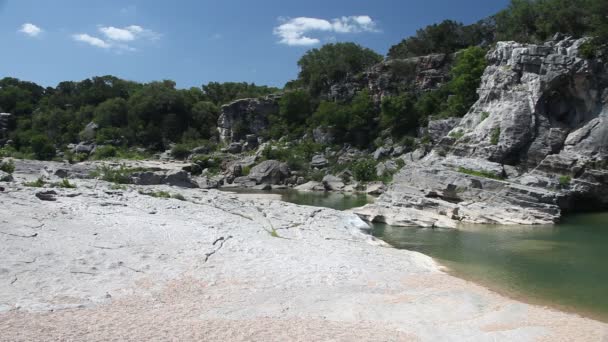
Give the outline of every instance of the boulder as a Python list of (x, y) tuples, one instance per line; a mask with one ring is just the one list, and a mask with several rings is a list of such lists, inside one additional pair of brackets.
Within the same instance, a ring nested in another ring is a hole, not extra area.
[(218, 188), (222, 184), (219, 180), (205, 176), (201, 176), (193, 178), (193, 181), (197, 183), (198, 187), (202, 189), (214, 189)]
[(96, 123), (93, 122), (89, 122), (80, 134), (80, 138), (83, 140), (88, 141), (94, 140), (96, 136), (96, 133), (99, 127)]
[(253, 167), (247, 177), (252, 180), (254, 180), (258, 184), (266, 183), (271, 185), (283, 183), (290, 175), (290, 170), (286, 163), (274, 160), (267, 160)]
[(321, 154), (317, 154), (313, 156), (311, 162), (311, 167), (316, 168), (323, 168), (328, 166), (329, 164), (328, 160)]
[(382, 182), (377, 181), (375, 182), (371, 182), (367, 184), (366, 189), (366, 193), (372, 195), (379, 195), (383, 194), (386, 190), (386, 185)]
[(295, 190), (302, 191), (325, 191), (326, 189), (324, 185), (322, 183), (314, 181), (310, 181), (308, 182), (294, 187)]
[(334, 143), (335, 139), (332, 128), (320, 127), (316, 127), (318, 128), (313, 129), (313, 140), (317, 143), (325, 145), (330, 145)]
[(344, 189), (345, 185), (341, 178), (331, 175), (327, 175), (323, 178), (322, 182), (324, 186), (327, 191), (340, 191)]
[(253, 134), (247, 134), (245, 140), (245, 144), (243, 145), (243, 149), (248, 151), (256, 149), (259, 145), (259, 143), (257, 135)]
[(58, 168), (53, 172), (54, 176), (61, 178), (68, 178), (70, 174), (69, 171), (69, 169), (65, 168)]
[(234, 154), (240, 153), (242, 151), (243, 147), (241, 143), (239, 142), (233, 142), (232, 144), (231, 142), (227, 148), (227, 152)]
[(198, 184), (190, 178), (190, 174), (182, 170), (174, 170), (167, 172), (162, 183), (174, 186), (188, 188), (197, 188)]
[(237, 163), (231, 163), (233, 164), (229, 165), (224, 174), (225, 176), (225, 181), (229, 184), (233, 182), (235, 178), (243, 176), (242, 175), (242, 168), (241, 164)]
[(373, 158), (376, 160), (378, 160), (385, 157), (389, 157), (393, 149), (392, 147), (388, 147), (382, 146), (384, 147), (379, 147), (373, 154)]
[(10, 174), (1, 170), (0, 171), (0, 182), (9, 182), (13, 181), (13, 176)]
[(72, 149), (73, 154), (74, 153), (78, 153), (91, 154), (94, 150), (96, 146), (95, 144), (91, 143), (89, 143), (81, 142)]
[(164, 173), (148, 171), (142, 172), (137, 172), (133, 174), (131, 180), (133, 184), (140, 185), (158, 185), (163, 184), (165, 177)]
[(254, 180), (250, 178), (248, 177), (250, 176), (242, 176), (234, 179), (232, 185), (235, 187), (251, 188), (257, 185), (258, 183)]
[(34, 194), (39, 199), (43, 201), (56, 201), (56, 197), (55, 197), (57, 194), (58, 193), (53, 190), (46, 190), (44, 191), (40, 191)]

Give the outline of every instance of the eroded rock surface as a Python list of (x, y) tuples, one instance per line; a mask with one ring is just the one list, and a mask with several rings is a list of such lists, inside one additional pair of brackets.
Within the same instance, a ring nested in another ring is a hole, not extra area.
[[(366, 207), (359, 212), (364, 218), (402, 225), (442, 226), (453, 227), (459, 222), (517, 224), (541, 224), (557, 222), (566, 210), (608, 209), (608, 74), (600, 61), (582, 59), (577, 50), (585, 40), (566, 38), (539, 45), (501, 42), (487, 56), (489, 64), (484, 73), (479, 91), (480, 98), (467, 114), (458, 124), (442, 137), (432, 137), (440, 142), (424, 159), (417, 161), (406, 154), (403, 158), (407, 165), (394, 177), (394, 185), (374, 204)], [(432, 128), (431, 132), (445, 131)]]

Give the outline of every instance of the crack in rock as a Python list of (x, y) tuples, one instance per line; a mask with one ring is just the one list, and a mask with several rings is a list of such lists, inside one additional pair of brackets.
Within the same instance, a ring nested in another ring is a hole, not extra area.
[(223, 247), (225, 243), (228, 239), (232, 238), (231, 234), (230, 236), (229, 236), (225, 238), (223, 236), (215, 240), (212, 244), (214, 247), (219, 241), (219, 245), (217, 248), (210, 252), (205, 254), (204, 264), (205, 263), (209, 260), (210, 257), (216, 253)]
[(0, 232), (0, 234), (3, 234), (16, 237), (27, 238), (33, 238), (39, 235), (37, 234), (39, 233), (35, 233), (30, 235), (23, 235), (8, 233), (4, 232)]

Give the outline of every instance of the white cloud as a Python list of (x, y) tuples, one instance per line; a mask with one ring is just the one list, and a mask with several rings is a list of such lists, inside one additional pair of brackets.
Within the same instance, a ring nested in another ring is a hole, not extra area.
[(110, 48), (111, 46), (110, 44), (99, 38), (91, 36), (87, 34), (76, 34), (72, 36), (74, 40), (86, 43), (93, 46), (106, 49)]
[(111, 26), (100, 26), (97, 30), (102, 34), (102, 38), (96, 37), (86, 34), (77, 34), (73, 35), (73, 39), (87, 43), (94, 46), (106, 49), (111, 49), (119, 51), (134, 51), (137, 49), (129, 45), (130, 44), (143, 40), (150, 41), (158, 40), (160, 38), (160, 34), (137, 25), (131, 25), (123, 28), (119, 28)]
[(103, 27), (99, 28), (100, 32), (104, 34), (108, 39), (119, 41), (131, 41), (135, 39), (135, 34), (131, 31), (126, 29), (122, 29), (110, 26), (111, 27)]
[(31, 23), (26, 23), (21, 26), (21, 27), (19, 31), (20, 32), (27, 35), (31, 37), (36, 37), (40, 35), (43, 31), (41, 28)]
[(127, 42), (132, 41), (139, 39), (156, 40), (160, 38), (159, 34), (151, 30), (145, 29), (143, 27), (136, 25), (131, 25), (123, 28), (119, 28), (111, 26), (105, 27), (100, 27), (99, 30), (108, 40), (119, 41)]
[(320, 32), (345, 33), (378, 32), (376, 24), (371, 17), (364, 15), (362, 16), (345, 16), (329, 20), (305, 17), (289, 18), (280, 18), (281, 24), (273, 29), (273, 33), (280, 38), (279, 43), (291, 46), (308, 46), (320, 43), (320, 38), (310, 37), (310, 33), (316, 31)]

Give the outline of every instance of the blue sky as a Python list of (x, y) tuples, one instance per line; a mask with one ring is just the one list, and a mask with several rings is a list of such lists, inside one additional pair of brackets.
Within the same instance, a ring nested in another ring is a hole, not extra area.
[(304, 1), (276, 0), (191, 0), (162, 1), (158, 0), (53, 0), (0, 0), (0, 77), (11, 76), (51, 87), (64, 80), (81, 80), (88, 77), (107, 74), (142, 82), (172, 78), (180, 88), (196, 86), (213, 81), (242, 81), (278, 86), (297, 76), (297, 60), (309, 49), (327, 42), (353, 41), (385, 55), (390, 46), (415, 33), (416, 29), (448, 18), (466, 23), (472, 23), (507, 6), (509, 0), (387, 0), (364, 1), (356, 0), (308, 0)]

